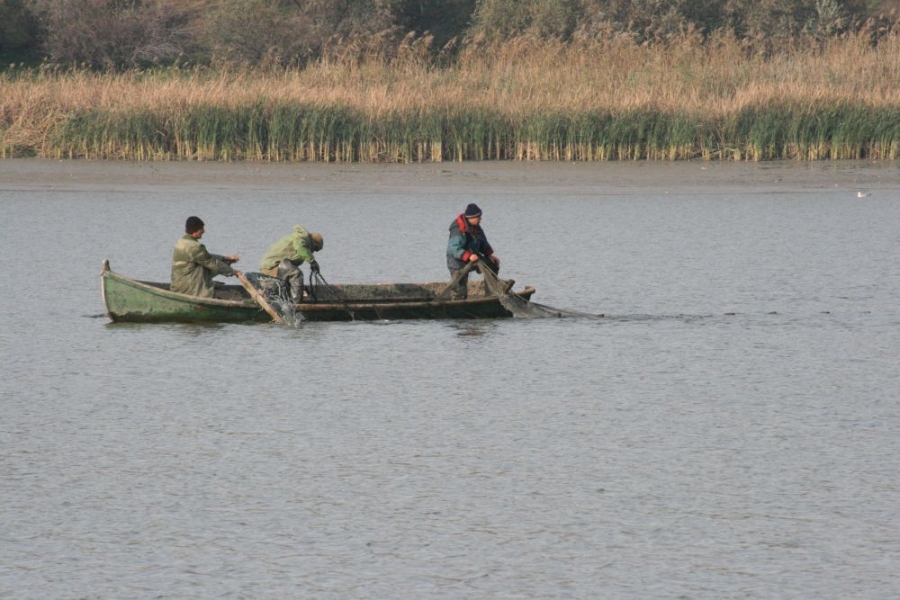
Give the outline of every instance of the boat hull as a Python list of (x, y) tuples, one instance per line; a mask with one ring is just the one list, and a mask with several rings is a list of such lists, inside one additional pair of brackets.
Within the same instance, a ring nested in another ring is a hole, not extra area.
[[(103, 300), (108, 317), (114, 322), (153, 323), (182, 322), (232, 323), (269, 322), (273, 319), (239, 286), (217, 284), (216, 298), (202, 298), (170, 292), (167, 284), (134, 280), (111, 271), (105, 260), (101, 276)], [(470, 319), (511, 317), (512, 313), (505, 309), (496, 296), (471, 296), (465, 300), (437, 301), (434, 292), (446, 283), (437, 282), (426, 284), (378, 284), (351, 286), (336, 286), (366, 296), (362, 299), (332, 300), (314, 300), (293, 305), (292, 309), (307, 321), (328, 321), (426, 319)], [(515, 294), (527, 300), (534, 292), (534, 288), (527, 288)]]

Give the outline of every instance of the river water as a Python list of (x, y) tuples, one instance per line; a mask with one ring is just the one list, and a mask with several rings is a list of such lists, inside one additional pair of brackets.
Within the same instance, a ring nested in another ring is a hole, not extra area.
[[(0, 335), (0, 598), (29, 598), (894, 598), (900, 594), (900, 168), (890, 163), (637, 164), (261, 165), (64, 162), (25, 159), (0, 161), (0, 224), (6, 269)], [(98, 277), (104, 257), (120, 272), (140, 279), (167, 280), (172, 247), (188, 214), (204, 218), (211, 252), (240, 254), (245, 271), (254, 271), (268, 244), (300, 224), (323, 233), (322, 273), (330, 283), (447, 279), (444, 254), (448, 223), (470, 202), (478, 202), (505, 276), (538, 289), (534, 301), (567, 310), (605, 314), (603, 318), (255, 325), (111, 325), (103, 315)]]

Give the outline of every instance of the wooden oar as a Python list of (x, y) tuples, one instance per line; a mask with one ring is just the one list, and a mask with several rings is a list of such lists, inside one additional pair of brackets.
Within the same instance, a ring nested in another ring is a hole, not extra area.
[(238, 278), (243, 286), (254, 300), (271, 316), (274, 322), (279, 323), (283, 320), (279, 314), (273, 308), (264, 297), (247, 279), (242, 272), (236, 270), (235, 274)]

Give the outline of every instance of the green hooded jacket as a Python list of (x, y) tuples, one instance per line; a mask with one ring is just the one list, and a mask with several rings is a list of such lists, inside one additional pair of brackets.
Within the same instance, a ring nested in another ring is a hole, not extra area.
[(231, 266), (224, 261), (222, 256), (210, 254), (204, 245), (187, 233), (176, 242), (172, 260), (171, 283), (170, 291), (201, 297), (212, 298), (214, 294), (213, 277), (217, 275), (232, 276), (234, 272)]
[(313, 242), (308, 232), (301, 226), (295, 225), (291, 234), (280, 239), (270, 246), (261, 262), (261, 270), (268, 271), (274, 269), (285, 259), (298, 266), (304, 262), (310, 262), (314, 260), (313, 251)]

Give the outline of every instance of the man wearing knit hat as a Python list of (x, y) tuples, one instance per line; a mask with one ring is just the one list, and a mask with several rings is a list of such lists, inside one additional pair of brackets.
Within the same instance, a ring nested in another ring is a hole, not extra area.
[[(469, 203), (466, 208), (451, 224), (449, 228), (449, 237), (447, 249), (447, 262), (452, 279), (469, 263), (481, 260), (489, 268), (495, 273), (498, 273), (500, 261), (494, 254), (491, 246), (480, 224), (482, 213), (481, 209), (474, 203)], [(467, 295), (468, 274), (464, 274), (458, 281), (451, 291), (452, 299), (465, 299)]]
[(177, 241), (173, 252), (170, 291), (179, 293), (208, 298), (214, 297), (214, 287), (213, 278), (217, 275), (230, 276), (241, 275), (240, 271), (233, 269), (231, 265), (239, 261), (239, 257), (235, 255), (218, 255), (210, 254), (200, 240), (205, 232), (205, 224), (199, 217), (191, 216), (185, 222), (185, 234)]

